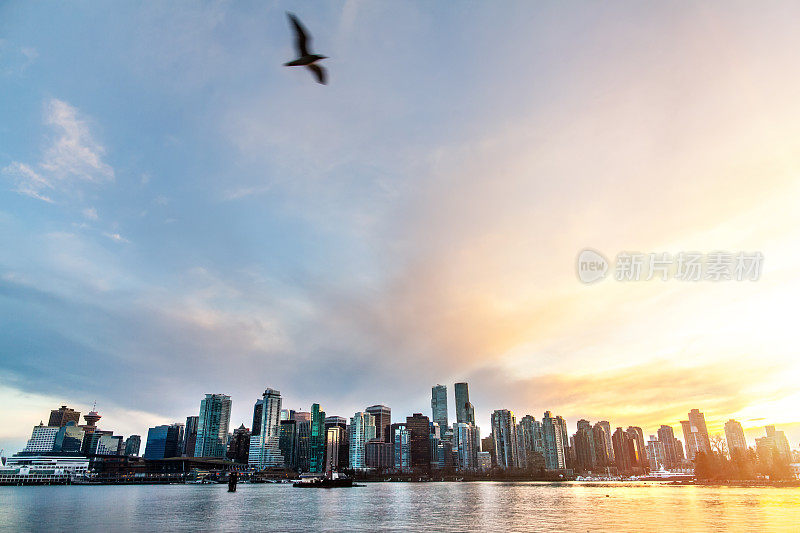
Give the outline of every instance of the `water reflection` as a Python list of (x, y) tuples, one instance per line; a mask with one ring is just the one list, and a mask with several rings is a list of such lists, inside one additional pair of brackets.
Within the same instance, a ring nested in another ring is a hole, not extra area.
[(34, 530), (119, 530), (164, 531), (213, 530), (358, 531), (392, 530), (431, 531), (498, 530), (531, 531), (598, 530), (656, 530), (660, 531), (735, 530), (779, 531), (797, 530), (800, 519), (800, 489), (673, 486), (655, 484), (517, 483), (379, 483), (351, 489), (296, 489), (288, 485), (240, 485), (236, 493), (228, 493), (225, 485), (22, 487), (0, 487), (0, 529), (17, 531)]

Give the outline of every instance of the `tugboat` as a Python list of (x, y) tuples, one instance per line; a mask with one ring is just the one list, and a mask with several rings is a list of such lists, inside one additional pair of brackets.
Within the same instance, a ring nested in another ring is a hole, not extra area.
[(336, 472), (325, 476), (313, 475), (301, 475), (301, 479), (293, 483), (293, 487), (308, 488), (327, 488), (350, 487), (354, 487), (352, 478), (341, 476)]

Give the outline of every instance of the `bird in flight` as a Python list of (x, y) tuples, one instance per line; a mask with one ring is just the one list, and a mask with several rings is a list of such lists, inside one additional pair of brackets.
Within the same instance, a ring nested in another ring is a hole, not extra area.
[(295, 33), (295, 46), (297, 50), (298, 58), (292, 61), (285, 63), (284, 66), (304, 66), (311, 70), (315, 75), (318, 82), (322, 84), (326, 84), (327, 78), (326, 70), (316, 62), (327, 57), (309, 52), (309, 46), (311, 39), (303, 25), (295, 15), (291, 13), (286, 13)]

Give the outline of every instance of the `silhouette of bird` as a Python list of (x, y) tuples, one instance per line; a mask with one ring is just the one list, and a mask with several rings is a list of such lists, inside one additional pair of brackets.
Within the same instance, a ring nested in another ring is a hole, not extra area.
[(295, 33), (295, 46), (299, 57), (292, 61), (285, 63), (284, 66), (305, 66), (313, 72), (318, 82), (326, 85), (327, 77), (326, 69), (316, 63), (320, 60), (328, 58), (326, 56), (310, 53), (309, 46), (311, 39), (307, 31), (297, 17), (294, 14), (286, 12)]

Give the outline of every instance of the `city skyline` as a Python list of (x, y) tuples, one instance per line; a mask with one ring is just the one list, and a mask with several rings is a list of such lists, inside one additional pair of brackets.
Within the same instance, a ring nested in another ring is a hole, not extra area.
[[(592, 424), (584, 418), (575, 422), (574, 431), (569, 428), (566, 419), (547, 410), (537, 421), (536, 415), (527, 414), (517, 416), (514, 410), (496, 408), (491, 415), (488, 438), (493, 438), (499, 454), (496, 461), (504, 468), (527, 468), (523, 454), (521, 459), (517, 447), (527, 446), (532, 450), (541, 448), (543, 465), (550, 470), (567, 468), (567, 449), (579, 445), (583, 451), (571, 450), (575, 468), (587, 464), (581, 454), (590, 452), (591, 457), (603, 455), (608, 464), (616, 464), (614, 458), (626, 445), (616, 441), (625, 436), (635, 442), (636, 453), (645, 457), (628, 462), (628, 467), (646, 464), (651, 453), (659, 454), (669, 465), (677, 464), (675, 456), (692, 461), (698, 452), (710, 453), (715, 450), (708, 437), (721, 438), (731, 456), (738, 449), (760, 450), (761, 446), (786, 446), (785, 452), (791, 455), (792, 445), (786, 438), (783, 430), (777, 431), (774, 425), (759, 426), (760, 433), (749, 442), (739, 421), (730, 418), (724, 423), (722, 432), (708, 432), (705, 413), (698, 409), (689, 410), (686, 421), (676, 423), (683, 433), (683, 440), (675, 438), (675, 424), (661, 424), (657, 431), (643, 431), (640, 427), (630, 426), (626, 429), (603, 420)], [(250, 460), (242, 461), (256, 468), (277, 467), (284, 462), (278, 449), (279, 421), (304, 421), (308, 426), (305, 470), (321, 473), (326, 468), (322, 461), (322, 450), (328, 447), (329, 427), (349, 420), (350, 424), (341, 428), (349, 433), (348, 439), (358, 439), (362, 446), (361, 453), (350, 447), (349, 461), (355, 460), (359, 469), (368, 466), (363, 447), (370, 440), (389, 442), (396, 426), (407, 427), (400, 416), (397, 423), (392, 423), (391, 408), (384, 405), (374, 405), (356, 413), (351, 417), (327, 416), (319, 404), (312, 404), (311, 411), (284, 409), (280, 392), (267, 387), (262, 398), (256, 401), (251, 428), (241, 423), (239, 429), (225, 434), (224, 444), (207, 446), (211, 453), (199, 457), (227, 457), (228, 439), (246, 428)], [(145, 458), (171, 457), (165, 453), (164, 437), (175, 429), (171, 454), (186, 455), (189, 440), (195, 441), (188, 430), (192, 419), (202, 419), (211, 409), (209, 401), (216, 406), (215, 428), (235, 427), (230, 418), (231, 397), (223, 394), (206, 394), (200, 405), (200, 416), (188, 416), (185, 424), (178, 422), (148, 428), (145, 432), (147, 446), (140, 450)], [(96, 423), (102, 416), (93, 409), (84, 416), (88, 425), (75, 425), (80, 411), (64, 405), (51, 411), (48, 425), (37, 424), (24, 450), (44, 438), (44, 448), (58, 441), (53, 422), (58, 427), (88, 428), (93, 431)], [(482, 449), (479, 424), (452, 422), (446, 438), (440, 427), (435, 431), (441, 440), (452, 441), (454, 452), (465, 453), (461, 446), (476, 454)], [(122, 450), (131, 446), (125, 435), (113, 435), (116, 431), (104, 429), (101, 433)], [(426, 436), (429, 421), (433, 432), (435, 404), (432, 400), (430, 414), (415, 413), (406, 417), (409, 421), (423, 418)], [(149, 447), (154, 432), (160, 432), (161, 443), (156, 445), (156, 451)], [(431, 397), (444, 400), (438, 391), (447, 386), (437, 385), (431, 388)], [(478, 463), (477, 454), (461, 462), (474, 469)], [(266, 434), (272, 435), (269, 453), (263, 442)], [(386, 435), (380, 435), (377, 428), (379, 420), (385, 425)], [(138, 449), (142, 435), (130, 434)], [(469, 384), (461, 382), (461, 394), (465, 394)], [(680, 448), (679, 452), (670, 449), (673, 439)], [(585, 431), (590, 438), (586, 441), (577, 441)], [(649, 462), (649, 468), (656, 470), (662, 464)], [(609, 440), (607, 436), (615, 426), (614, 436)], [(295, 464), (296, 459), (286, 459), (286, 464)], [(651, 449), (654, 444), (668, 448)], [(657, 441), (646, 441), (646, 434)], [(274, 428), (264, 432), (265, 426)], [(462, 429), (471, 431), (464, 435)], [(215, 429), (214, 435), (222, 433)], [(370, 430), (365, 433), (364, 425)]]
[[(478, 427), (487, 428), (494, 408), (538, 415), (549, 409), (569, 422), (605, 420), (654, 432), (663, 421), (678, 422), (700, 405), (715, 434), (729, 417), (741, 421), (751, 441), (759, 426), (774, 424), (800, 442), (794, 306), (800, 295), (800, 189), (800, 77), (795, 70), (799, 5), (647, 5), (516, 5), (458, 7), (412, 2), (371, 6), (349, 1), (297, 12), (328, 56), (329, 85), (310, 84), (306, 73), (280, 67), (293, 50), (284, 12), (295, 4), (118, 5), (112, 12), (92, 3), (78, 4), (0, 3), (0, 91), (8, 104), (0, 107), (0, 400), (7, 410), (0, 428), (0, 448), (18, 450), (30, 433), (30, 421), (65, 403), (85, 413), (94, 401), (125, 435), (185, 419), (209, 390), (233, 395), (231, 428), (252, 423), (252, 403), (269, 383), (285, 392), (285, 406), (310, 410), (313, 402), (342, 417), (380, 403), (399, 413), (428, 412), (432, 384), (468, 382)], [(579, 282), (574, 260), (587, 247), (612, 257), (619, 252), (742, 251), (763, 253), (762, 276), (754, 282)]]

